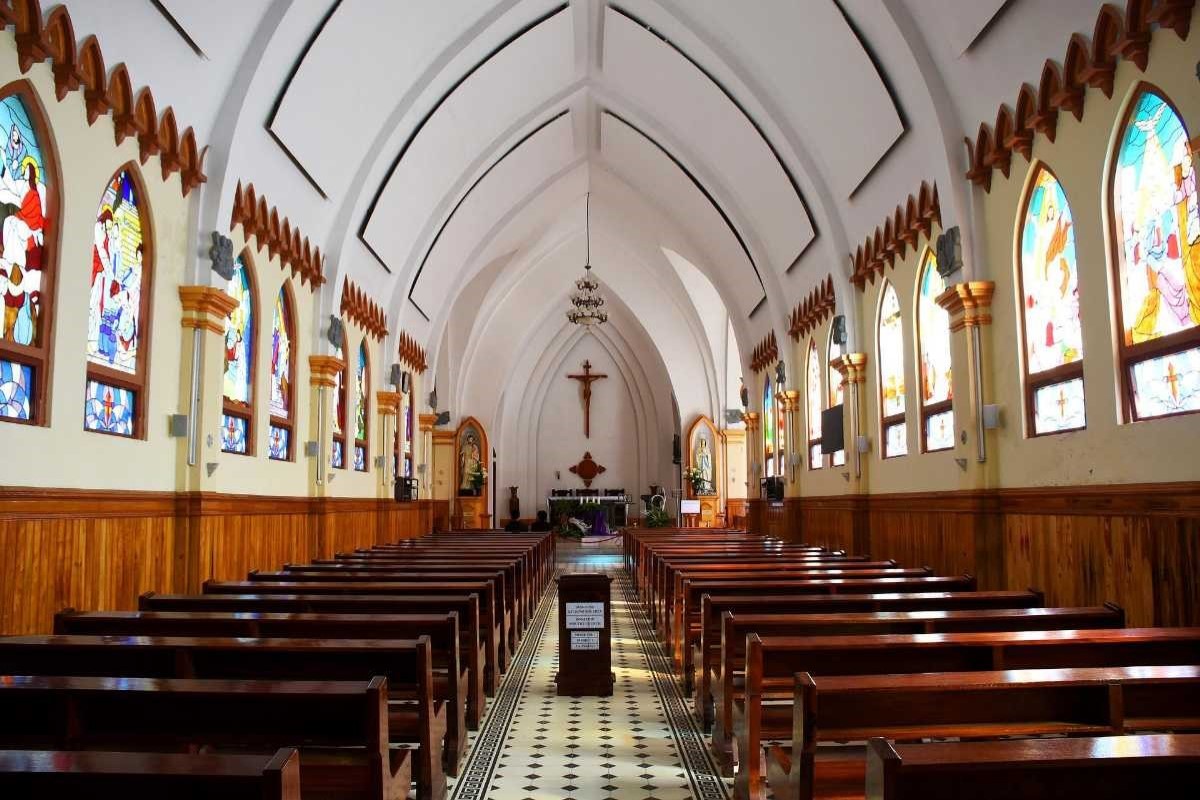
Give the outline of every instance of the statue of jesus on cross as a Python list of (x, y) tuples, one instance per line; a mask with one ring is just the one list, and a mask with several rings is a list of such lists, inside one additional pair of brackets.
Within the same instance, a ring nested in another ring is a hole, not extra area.
[(583, 366), (584, 374), (568, 374), (569, 379), (581, 381), (583, 388), (584, 422), (585, 437), (590, 439), (590, 406), (592, 391), (592, 383), (597, 380), (607, 378), (606, 374), (595, 374), (591, 373), (592, 366), (589, 360), (585, 360)]

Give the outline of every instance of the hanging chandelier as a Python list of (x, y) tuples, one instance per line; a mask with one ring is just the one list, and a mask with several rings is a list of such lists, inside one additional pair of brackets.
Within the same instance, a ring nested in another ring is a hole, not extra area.
[(604, 309), (605, 300), (599, 291), (599, 283), (592, 275), (590, 261), (590, 192), (586, 198), (585, 213), (585, 233), (587, 245), (587, 252), (583, 277), (575, 281), (576, 290), (570, 297), (572, 308), (566, 312), (567, 320), (576, 325), (589, 326), (606, 323), (608, 316)]

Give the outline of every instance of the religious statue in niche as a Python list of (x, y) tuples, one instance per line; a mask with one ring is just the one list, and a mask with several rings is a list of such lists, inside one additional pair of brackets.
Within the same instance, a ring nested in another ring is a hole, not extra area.
[(474, 430), (468, 430), (463, 437), (460, 447), (459, 459), (460, 475), (459, 495), (467, 495), (477, 493), (481, 487), (486, 477), (483, 471), (479, 438)]
[(518, 496), (518, 491), (519, 487), (515, 486), (509, 487), (510, 494), (509, 503), (510, 519), (520, 519), (520, 502)]
[(691, 426), (687, 435), (686, 468), (684, 476), (689, 483), (692, 497), (713, 496), (720, 494), (716, 482), (718, 471), (718, 454), (719, 440), (717, 430), (708, 417), (701, 416)]
[(707, 493), (711, 493), (713, 484), (713, 469), (712, 456), (707, 438), (701, 437), (699, 440), (695, 463), (696, 470), (700, 476), (703, 486)]

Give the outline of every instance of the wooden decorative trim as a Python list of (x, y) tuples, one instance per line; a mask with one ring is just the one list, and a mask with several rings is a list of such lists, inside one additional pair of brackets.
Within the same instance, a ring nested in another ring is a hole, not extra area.
[(796, 341), (818, 327), (834, 313), (836, 302), (832, 276), (828, 277), (811, 291), (808, 296), (799, 303), (790, 315), (789, 335)]
[(772, 331), (752, 350), (751, 363), (752, 370), (757, 373), (766, 369), (778, 358), (779, 352), (774, 331)]
[(347, 363), (342, 359), (334, 356), (318, 355), (309, 355), (310, 381), (311, 386), (331, 388), (335, 388), (337, 375), (343, 372)]
[(1143, 72), (1148, 63), (1152, 26), (1171, 29), (1183, 40), (1187, 39), (1195, 0), (1127, 0), (1124, 15), (1112, 4), (1104, 4), (1098, 13), (1091, 41), (1077, 33), (1070, 37), (1061, 65), (1050, 58), (1045, 61), (1037, 90), (1025, 83), (1019, 90), (1014, 112), (1010, 113), (1006, 105), (1001, 105), (993, 128), (982, 122), (974, 142), (966, 138), (969, 166), (964, 176), (986, 192), (990, 192), (992, 171), (998, 167), (1007, 178), (1011, 153), (1015, 150), (1030, 162), (1035, 135), (1040, 134), (1054, 142), (1059, 111), (1067, 111), (1080, 121), (1083, 117), (1086, 88), (1097, 88), (1111, 99), (1117, 58), (1125, 58)]
[[(1200, 482), (1171, 482), (1165, 483), (1048, 487), (1019, 487), (998, 489), (792, 497), (785, 500), (789, 504), (832, 510), (880, 513), (1014, 514), (1112, 517), (1116, 516), (1200, 517)], [(766, 502), (752, 497), (750, 502)]]
[(388, 335), (386, 314), (381, 306), (373, 301), (355, 284), (347, 277), (343, 285), (340, 309), (341, 314), (353, 320), (368, 333), (377, 339), (382, 339)]
[(387, 416), (392, 416), (397, 415), (401, 401), (401, 394), (397, 392), (381, 390), (376, 390), (376, 404), (379, 414)]
[(424, 373), (427, 369), (426, 352), (424, 348), (418, 344), (416, 340), (407, 333), (402, 331), (399, 337), (399, 357), (401, 361), (418, 373)]
[(237, 305), (236, 301), (221, 289), (208, 286), (180, 286), (178, 290), (181, 304), (183, 310), (182, 327), (190, 329), (199, 328), (223, 335), (225, 328), (225, 321)]
[[(49, 488), (0, 486), (0, 522), (51, 519), (206, 517), (262, 515), (327, 515), (344, 513), (393, 511), (398, 505), (390, 498), (346, 498), (228, 494), (223, 493)], [(414, 504), (405, 504), (404, 508), (412, 508)]]
[(910, 194), (903, 208), (898, 204), (892, 215), (865, 240), (850, 257), (852, 268), (851, 281), (860, 291), (864, 290), (867, 282), (873, 283), (876, 275), (881, 275), (886, 267), (893, 267), (897, 258), (903, 259), (909, 247), (916, 249), (922, 238), (927, 239), (931, 236), (934, 223), (941, 224), (940, 200), (936, 183), (923, 182), (916, 195)]
[(746, 432), (751, 433), (758, 430), (759, 425), (760, 413), (752, 411), (743, 412), (743, 419), (746, 426)]
[(935, 301), (950, 314), (950, 332), (956, 332), (965, 328), (990, 325), (992, 321), (990, 309), (995, 289), (995, 283), (991, 281), (971, 281), (949, 286)]
[(842, 375), (844, 384), (865, 383), (866, 375), (867, 353), (846, 353), (832, 360), (829, 364)]
[(434, 430), (438, 414), (418, 414), (418, 424), (420, 432), (429, 432)]
[(279, 257), (281, 265), (289, 269), (293, 277), (299, 275), (302, 283), (307, 283), (311, 291), (324, 284), (326, 279), (323, 272), (324, 258), (319, 247), (313, 247), (297, 226), (293, 227), (286, 216), (281, 219), (278, 209), (274, 206), (269, 206), (264, 196), (258, 195), (252, 182), (244, 184), (239, 180), (236, 186), (230, 225), (232, 230), (241, 225), (246, 240), (254, 238), (259, 249), (266, 248), (270, 257)]
[(24, 74), (36, 63), (50, 62), (57, 100), (62, 101), (69, 92), (83, 90), (89, 126), (101, 115), (112, 112), (115, 141), (119, 144), (129, 135), (138, 136), (140, 161), (144, 163), (152, 156), (159, 155), (164, 180), (177, 171), (180, 175), (182, 194), (186, 197), (190, 191), (208, 180), (202, 169), (205, 151), (196, 146), (194, 130), (189, 126), (180, 137), (173, 110), (168, 105), (159, 116), (151, 88), (143, 87), (134, 92), (125, 64), (117, 64), (109, 77), (96, 36), (87, 36), (79, 46), (69, 11), (65, 5), (56, 5), (43, 20), (40, 0), (13, 0), (0, 8), (0, 26), (14, 28), (19, 70)]

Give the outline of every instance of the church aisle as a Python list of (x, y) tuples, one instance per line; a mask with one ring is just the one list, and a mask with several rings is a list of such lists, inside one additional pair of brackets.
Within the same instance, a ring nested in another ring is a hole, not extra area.
[(714, 765), (659, 645), (652, 637), (647, 618), (620, 565), (620, 557), (581, 553), (560, 565), (563, 571), (610, 571), (613, 575), (613, 662), (616, 684), (612, 698), (557, 697), (553, 680), (558, 667), (558, 635), (557, 592), (551, 591), (546, 597), (478, 735), (471, 744), (471, 754), (451, 792), (453, 800), (683, 800), (727, 800), (731, 792)]

